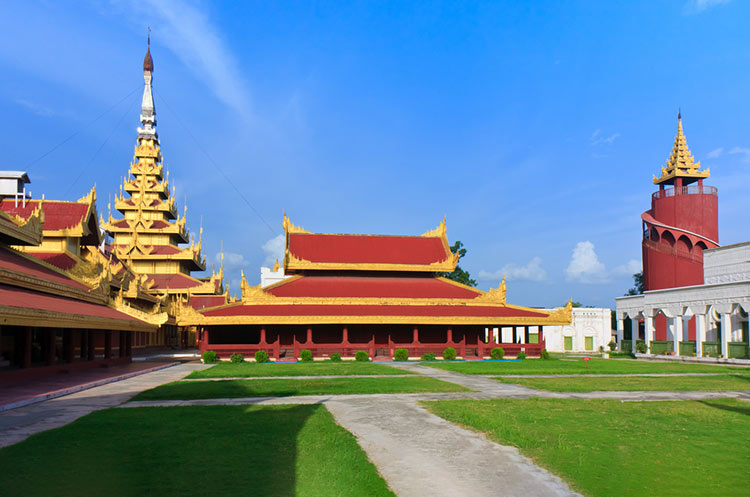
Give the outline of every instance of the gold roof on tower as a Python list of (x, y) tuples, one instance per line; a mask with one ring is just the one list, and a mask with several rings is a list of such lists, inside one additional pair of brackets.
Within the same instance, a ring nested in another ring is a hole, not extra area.
[(709, 177), (710, 169), (700, 171), (700, 161), (695, 161), (688, 147), (683, 131), (681, 119), (681, 113), (678, 112), (678, 129), (672, 152), (666, 163), (666, 167), (661, 168), (661, 177), (654, 176), (653, 181), (654, 184), (673, 184), (675, 178), (686, 178), (689, 180), (685, 184), (701, 179)]

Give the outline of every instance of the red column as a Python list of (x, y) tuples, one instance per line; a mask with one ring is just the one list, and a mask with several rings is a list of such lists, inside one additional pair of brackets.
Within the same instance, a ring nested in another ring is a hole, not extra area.
[(312, 329), (310, 328), (307, 329), (306, 345), (311, 345), (312, 343)]
[(105, 359), (111, 359), (112, 355), (112, 335), (113, 331), (109, 330), (105, 330)]
[(345, 326), (342, 331), (342, 343), (344, 344), (348, 344), (348, 330)]
[(266, 345), (266, 332), (265, 328), (261, 328), (260, 331), (260, 344), (265, 345)]
[(546, 348), (544, 342), (543, 330), (543, 326), (538, 326), (538, 341), (542, 349)]
[(56, 329), (52, 328), (46, 328), (45, 331), (45, 350), (46, 354), (45, 360), (48, 365), (54, 365), (56, 361)]
[(126, 345), (125, 332), (121, 331), (119, 331), (118, 342), (118, 354), (120, 358), (121, 358), (125, 357), (126, 351)]
[(453, 328), (448, 328), (447, 331), (447, 343), (451, 343), (453, 342), (452, 329)]
[(32, 327), (24, 327), (22, 333), (23, 333), (22, 342), (22, 350), (20, 368), (27, 368), (31, 366), (31, 360), (32, 338)]
[(415, 327), (413, 330), (413, 344), (417, 344), (419, 340), (418, 335), (418, 328)]
[(87, 338), (87, 360), (90, 361), (94, 360), (95, 356), (95, 338), (93, 330), (86, 330)]
[(126, 335), (126, 357), (132, 357), (132, 348), (133, 336), (133, 332), (127, 330)]

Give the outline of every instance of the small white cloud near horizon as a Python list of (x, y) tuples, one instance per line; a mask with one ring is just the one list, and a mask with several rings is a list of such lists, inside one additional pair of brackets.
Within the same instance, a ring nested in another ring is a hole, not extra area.
[(567, 281), (589, 284), (601, 284), (609, 281), (609, 277), (607, 273), (605, 265), (599, 261), (593, 242), (588, 241), (582, 241), (577, 244), (572, 253), (571, 259), (565, 271)]
[(642, 262), (634, 259), (630, 259), (626, 264), (618, 266), (613, 269), (612, 274), (617, 275), (626, 275), (630, 276), (637, 273), (642, 271)]
[(500, 280), (505, 276), (509, 280), (520, 280), (540, 282), (547, 280), (547, 273), (541, 265), (542, 261), (541, 257), (533, 257), (526, 265), (520, 266), (512, 263), (506, 264), (501, 270), (490, 272), (481, 269), (478, 274), (479, 280)]
[(706, 156), (706, 157), (711, 159), (718, 158), (721, 156), (724, 150), (723, 147), (719, 147), (709, 152)]
[(265, 242), (261, 247), (266, 256), (263, 263), (264, 267), (272, 267), (276, 260), (283, 261), (285, 246), (285, 234), (280, 234), (275, 237)]
[(718, 6), (730, 3), (733, 0), (689, 0), (685, 5), (683, 10), (685, 14), (698, 14)]
[(746, 163), (750, 163), (750, 148), (740, 147), (734, 147), (726, 153), (733, 155), (742, 155), (742, 162)]

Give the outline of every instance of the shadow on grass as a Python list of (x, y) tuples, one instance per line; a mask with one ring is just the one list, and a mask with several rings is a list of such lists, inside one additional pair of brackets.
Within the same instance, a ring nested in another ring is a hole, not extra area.
[(253, 495), (295, 496), (297, 486), (296, 477), (299, 433), (322, 406), (311, 405), (265, 407), (229, 406), (208, 406), (184, 408), (146, 408), (112, 409), (92, 413), (67, 426), (35, 435), (23, 442), (0, 450), (0, 485), (3, 495), (16, 496), (57, 495), (61, 496), (96, 495), (130, 496), (135, 495), (192, 495), (233, 493), (244, 488)]
[(729, 405), (719, 401), (713, 400), (701, 400), (700, 403), (709, 407), (718, 409), (726, 411), (738, 413), (746, 416), (750, 416), (750, 403), (747, 403), (747, 406), (741, 405)]

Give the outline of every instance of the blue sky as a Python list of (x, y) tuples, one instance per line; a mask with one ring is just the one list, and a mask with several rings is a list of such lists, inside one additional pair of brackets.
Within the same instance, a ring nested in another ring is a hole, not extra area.
[(280, 246), (282, 209), (300, 226), (319, 232), (418, 234), (433, 228), (446, 216), (450, 241), (461, 240), (469, 250), (461, 264), (487, 289), (507, 273), (509, 302), (521, 305), (556, 306), (572, 297), (584, 304), (610, 307), (632, 284), (631, 274), (640, 269), (640, 213), (649, 208), (653, 174), (659, 173), (672, 148), (679, 105), (689, 146), (719, 189), (721, 244), (748, 240), (750, 203), (750, 35), (748, 2), (711, 0), (662, 2), (354, 2), (160, 2), (123, 0), (84, 2), (5, 2), (0, 24), (0, 103), (3, 156), (0, 169), (28, 170), (36, 198), (77, 199), (97, 183), (100, 211), (106, 214), (108, 197), (115, 194), (132, 158), (138, 122), (146, 28), (151, 25), (158, 130), (180, 208), (187, 198), (189, 223), (194, 234), (203, 221), (205, 250), (211, 264), (223, 243), (231, 287), (237, 291), (240, 267), (257, 284), (260, 265), (271, 263)]

